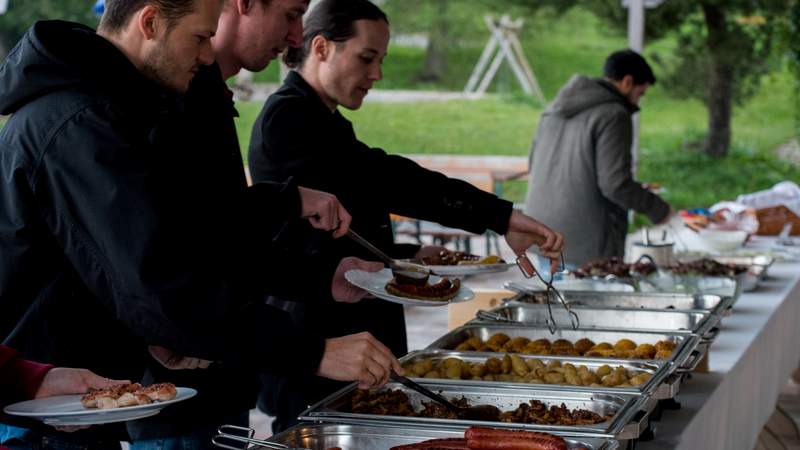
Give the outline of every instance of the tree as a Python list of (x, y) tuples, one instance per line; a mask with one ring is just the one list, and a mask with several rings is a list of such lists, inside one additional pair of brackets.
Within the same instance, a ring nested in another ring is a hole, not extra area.
[[(668, 89), (680, 96), (698, 98), (706, 104), (708, 109), (708, 133), (703, 145), (705, 153), (714, 157), (726, 156), (730, 147), (732, 107), (755, 94), (762, 76), (770, 70), (777, 35), (781, 22), (788, 12), (789, 4), (786, 0), (668, 0), (660, 6), (647, 12), (646, 32), (648, 39), (657, 39), (670, 34), (676, 35), (678, 43), (674, 53), (667, 58), (653, 57), (667, 72), (661, 78)], [(626, 25), (626, 14), (618, 0), (586, 0), (585, 5), (621, 28)]]
[(89, 0), (9, 0), (9, 8), (6, 14), (0, 16), (0, 59), (5, 59), (5, 55), (22, 36), (27, 29), (37, 20), (54, 19), (61, 19), (83, 23), (93, 27), (97, 25), (97, 17), (93, 14), (92, 9), (94, 2)]
[(789, 14), (783, 28), (782, 39), (789, 63), (789, 66), (795, 77), (795, 121), (796, 119), (795, 133), (796, 137), (800, 140), (800, 0), (794, 0)]
[(440, 81), (446, 72), (447, 66), (446, 50), (449, 39), (448, 16), (448, 0), (432, 0), (434, 4), (434, 14), (432, 20), (432, 24), (429, 36), (424, 65), (417, 78), (423, 81), (427, 81), (431, 82)]

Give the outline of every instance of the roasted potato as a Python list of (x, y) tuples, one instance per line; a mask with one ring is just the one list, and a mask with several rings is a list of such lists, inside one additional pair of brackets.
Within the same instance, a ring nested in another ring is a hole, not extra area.
[(469, 367), (469, 371), (472, 376), (478, 377), (482, 377), (487, 374), (487, 369), (485, 365), (481, 363), (474, 363)]
[(581, 354), (585, 353), (595, 346), (595, 343), (589, 339), (583, 338), (574, 343), (574, 348)]
[(486, 369), (489, 374), (499, 374), (503, 372), (502, 367), (502, 363), (498, 358), (492, 357), (487, 359), (485, 365), (486, 365)]
[(501, 347), (510, 340), (509, 336), (503, 333), (496, 333), (489, 338), (486, 342), (487, 345), (492, 346), (496, 346)]
[(635, 350), (637, 346), (636, 343), (629, 339), (620, 339), (614, 346), (613, 348), (618, 351), (620, 350), (624, 350), (631, 351)]
[(412, 370), (416, 376), (421, 377), (433, 370), (434, 366), (432, 360), (428, 359), (423, 359), (418, 361), (413, 365)]
[(510, 356), (511, 362), (511, 368), (513, 373), (517, 375), (522, 376), (526, 375), (530, 371), (524, 359), (516, 354)]
[(540, 360), (535, 358), (525, 359), (526, 366), (527, 365), (530, 370), (534, 370), (537, 368), (543, 368), (545, 367), (544, 363)]
[(424, 375), (424, 378), (438, 379), (442, 378), (442, 377), (441, 373), (437, 370), (432, 370), (430, 371)]
[(506, 354), (503, 358), (501, 362), (501, 366), (502, 372), (506, 374), (511, 373), (512, 369), (512, 361), (510, 355)]

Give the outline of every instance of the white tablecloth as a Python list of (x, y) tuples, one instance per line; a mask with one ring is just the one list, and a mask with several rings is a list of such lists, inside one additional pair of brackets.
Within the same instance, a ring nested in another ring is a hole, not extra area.
[(757, 292), (743, 294), (735, 306), (732, 315), (723, 319), (721, 333), (710, 349), (710, 374), (694, 374), (682, 387), (677, 399), (681, 404), (681, 409), (665, 411), (660, 422), (656, 422), (655, 441), (640, 442), (638, 448), (643, 450), (662, 449), (733, 449), (752, 450), (762, 428), (774, 410), (780, 390), (800, 361), (800, 263), (776, 263), (770, 269), (768, 278)]

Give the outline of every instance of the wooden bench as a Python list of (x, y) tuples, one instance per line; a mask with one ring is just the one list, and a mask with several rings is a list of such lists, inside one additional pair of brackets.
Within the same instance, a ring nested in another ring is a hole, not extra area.
[[(406, 156), (425, 168), (442, 173), (450, 177), (466, 181), (482, 190), (502, 197), (502, 186), (503, 182), (519, 178), (528, 174), (528, 158), (511, 156), (476, 156), (411, 154)], [(443, 245), (450, 242), (454, 243), (457, 250), (471, 251), (471, 245), (470, 240), (477, 235), (462, 230), (445, 227), (434, 223), (393, 215), (392, 219), (395, 226), (395, 233), (412, 236), (421, 244), (423, 235), (431, 238), (435, 244)], [(486, 255), (499, 253), (499, 244), (497, 235), (489, 230), (486, 235)], [(492, 245), (496, 249), (492, 253)]]

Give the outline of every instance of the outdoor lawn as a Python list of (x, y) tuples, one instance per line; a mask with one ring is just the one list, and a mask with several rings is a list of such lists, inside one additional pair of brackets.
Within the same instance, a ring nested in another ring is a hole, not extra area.
[[(758, 94), (735, 110), (733, 144), (729, 157), (719, 160), (709, 158), (694, 150), (706, 127), (708, 113), (700, 101), (671, 98), (659, 84), (650, 89), (642, 102), (640, 180), (660, 183), (667, 189), (664, 195), (676, 208), (708, 206), (720, 200), (734, 198), (738, 194), (766, 188), (784, 179), (800, 180), (800, 169), (775, 158), (772, 150), (794, 137), (793, 78), (787, 69), (780, 68), (764, 79)], [(502, 92), (480, 101), (458, 101), (435, 103), (367, 103), (358, 111), (342, 111), (353, 121), (357, 133), (363, 141), (393, 153), (412, 154), (527, 155), (542, 109), (541, 105), (519, 92), (510, 70), (500, 74), (494, 90)], [(624, 37), (604, 33), (598, 19), (586, 12), (574, 11), (545, 27), (531, 19), (530, 29), (549, 30), (541, 35), (530, 32), (523, 35), (523, 45), (548, 99), (552, 99), (563, 82), (576, 72), (597, 75), (607, 54), (626, 45)], [(450, 69), (440, 86), (414, 82), (414, 73), (422, 64), (425, 50), (412, 48), (391, 48), (384, 66), (384, 80), (376, 86), (380, 89), (417, 89), (462, 90), (483, 45), (482, 36), (472, 47), (453, 50), (449, 59)], [(261, 104), (243, 103), (239, 105), (241, 116), (238, 124), (243, 150), (246, 156), (251, 125), (260, 110)], [(511, 181), (504, 191), (510, 199), (521, 202), (525, 193), (525, 183)], [(646, 49), (645, 53), (667, 49), (673, 44), (666, 39)], [(273, 68), (262, 79), (277, 80), (277, 70)]]

